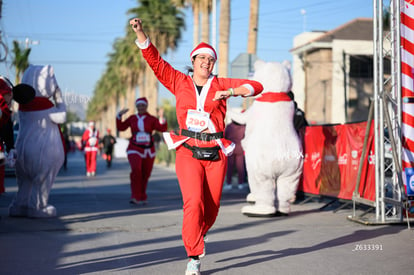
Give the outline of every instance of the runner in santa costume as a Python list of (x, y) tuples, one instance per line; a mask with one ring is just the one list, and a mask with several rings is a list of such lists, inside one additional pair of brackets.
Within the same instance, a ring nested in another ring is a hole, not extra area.
[(82, 136), (82, 143), (84, 147), (85, 158), (86, 170), (86, 175), (89, 176), (95, 176), (96, 172), (97, 159), (97, 155), (99, 147), (99, 132), (95, 127), (95, 123), (94, 121), (90, 121), (88, 125), (88, 127), (84, 132)]
[(131, 168), (130, 178), (131, 190), (131, 204), (144, 205), (147, 203), (147, 196), (146, 192), (147, 186), (153, 167), (156, 154), (153, 137), (152, 135), (153, 131), (158, 131), (162, 132), (167, 130), (167, 123), (162, 110), (159, 111), (159, 118), (151, 115), (147, 112), (148, 102), (145, 96), (137, 99), (135, 103), (138, 113), (130, 116), (124, 121), (122, 121), (122, 115), (126, 113), (129, 109), (124, 109), (119, 112), (116, 119), (116, 123), (118, 131), (124, 131), (130, 128), (132, 134), (127, 151), (128, 158)]
[(200, 274), (200, 263), (199, 256), (204, 254), (204, 236), (214, 223), (218, 213), (227, 164), (227, 155), (231, 153), (235, 145), (223, 138), (223, 132), (225, 128), (226, 99), (231, 96), (253, 96), (261, 92), (263, 88), (259, 82), (240, 79), (220, 78), (212, 75), (212, 71), (217, 58), (215, 50), (209, 45), (205, 43), (199, 44), (190, 54), (193, 70), (193, 74), (185, 74), (175, 69), (161, 57), (158, 51), (143, 31), (141, 19), (135, 18), (130, 23), (137, 36), (136, 44), (142, 50), (142, 54), (160, 82), (176, 97), (176, 111), (177, 119), (180, 129), (175, 133), (164, 133), (164, 137), (169, 149), (176, 149), (176, 171), (182, 195), (184, 212), (182, 232), (183, 241), (187, 254), (190, 259), (187, 265), (186, 274)]
[(13, 88), (12, 84), (7, 78), (0, 76), (0, 194), (5, 192), (4, 182), (6, 159), (6, 154), (4, 153), (9, 153), (14, 147), (13, 127), (11, 119), (11, 112), (10, 108), (12, 100), (13, 94), (12, 88)]

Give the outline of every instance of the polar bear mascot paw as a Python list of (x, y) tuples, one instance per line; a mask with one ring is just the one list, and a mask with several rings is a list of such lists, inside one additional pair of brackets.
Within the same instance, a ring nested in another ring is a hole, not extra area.
[(230, 113), (231, 119), (246, 126), (245, 137), (242, 141), (242, 145), (245, 152), (247, 173), (250, 191), (246, 199), (250, 204), (243, 207), (241, 211), (244, 215), (256, 217), (285, 216), (290, 213), (290, 205), (295, 196), (300, 177), (302, 173), (303, 160), (301, 143), (293, 124), (293, 119), (295, 108), (294, 103), (288, 95), (292, 85), (289, 69), (289, 64), (276, 62), (266, 62), (259, 60), (255, 64), (254, 80), (261, 82), (264, 88), (262, 94), (257, 97), (249, 109), (242, 113)]
[(64, 161), (64, 149), (59, 124), (66, 122), (66, 107), (64, 103), (61, 91), (56, 80), (53, 68), (49, 65), (44, 66), (34, 65), (30, 65), (23, 74), (22, 83), (29, 85), (34, 88), (35, 96), (30, 102), (26, 100), (23, 94), (15, 93), (15, 99), (19, 104), (19, 131), (16, 142), (16, 180), (18, 187), (18, 191), (9, 208), (9, 215), (15, 217), (48, 218), (56, 216), (56, 208), (48, 203), (49, 194), (55, 179)]

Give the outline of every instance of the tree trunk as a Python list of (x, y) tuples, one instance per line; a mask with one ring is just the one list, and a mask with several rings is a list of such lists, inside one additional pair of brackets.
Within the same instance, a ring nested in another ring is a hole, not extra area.
[(200, 42), (200, 6), (199, 2), (195, 2), (191, 5), (193, 5), (193, 48), (195, 48)]
[[(258, 22), (259, 0), (250, 0), (250, 16), (249, 23), (248, 38), (247, 53), (250, 54), (256, 54), (257, 52), (257, 38)], [(253, 98), (245, 98), (243, 101), (243, 109), (247, 109), (252, 103), (253, 102)]]
[(148, 65), (145, 70), (145, 91), (146, 97), (148, 101), (148, 113), (155, 116), (156, 114), (157, 107), (158, 103), (158, 80), (155, 76), (153, 71), (152, 70)]
[(220, 14), (219, 27), (220, 25), (219, 34), (219, 47), (218, 74), (222, 77), (228, 77), (229, 47), (229, 42), (230, 20), (230, 0), (221, 0), (220, 5)]
[(210, 1), (212, 0), (201, 0), (201, 19), (202, 23), (201, 28), (201, 41), (204, 42), (209, 43), (209, 38), (210, 28), (209, 30), (210, 22), (209, 18), (210, 12)]
[(257, 42), (258, 19), (259, 1), (259, 0), (250, 0), (250, 16), (249, 25), (248, 38), (247, 53), (250, 54), (256, 54)]

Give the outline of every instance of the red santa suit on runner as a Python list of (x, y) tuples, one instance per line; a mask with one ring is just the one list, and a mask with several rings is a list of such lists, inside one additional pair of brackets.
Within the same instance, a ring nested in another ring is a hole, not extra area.
[[(128, 117), (125, 121), (121, 121), (121, 117), (117, 116), (116, 123), (117, 128), (120, 132), (130, 128), (132, 134), (127, 151), (128, 158), (131, 168), (130, 178), (131, 188), (131, 199), (135, 199), (137, 201), (146, 201), (147, 199), (146, 189), (152, 170), (156, 154), (152, 133), (154, 131), (166, 131), (168, 126), (165, 120), (161, 121), (148, 113), (140, 115), (136, 114)], [(144, 99), (140, 98), (135, 102), (137, 103)]]
[(6, 80), (2, 77), (0, 77), (0, 131), (1, 129), (0, 136), (0, 194), (5, 192), (4, 182), (5, 170), (5, 164), (6, 160), (4, 151), (3, 139), (3, 135), (5, 135), (8, 131), (13, 131), (12, 127), (10, 130), (8, 129), (10, 128), (6, 126), (10, 120), (11, 116), (11, 111), (6, 101), (3, 97), (3, 95), (10, 94), (12, 93), (12, 85)]
[(85, 131), (83, 134), (82, 139), (82, 144), (84, 144), (85, 159), (86, 167), (86, 172), (88, 176), (95, 175), (96, 171), (97, 161), (97, 157), (99, 142), (99, 131), (94, 128), (94, 123), (90, 122), (89, 126)]
[[(171, 65), (161, 58), (157, 49), (152, 45), (148, 39), (144, 44), (140, 44), (136, 41), (137, 46), (141, 48), (144, 57), (158, 79), (176, 98), (176, 110), (177, 120), (180, 128), (179, 132), (164, 133), (164, 137), (169, 149), (176, 149), (176, 171), (182, 194), (184, 212), (182, 234), (185, 248), (188, 256), (203, 254), (204, 244), (203, 237), (215, 222), (218, 213), (223, 184), (227, 165), (227, 155), (231, 153), (235, 145), (230, 141), (222, 137), (225, 128), (226, 100), (213, 101), (216, 91), (225, 90), (243, 85), (251, 91), (251, 95), (255, 95), (261, 92), (263, 88), (259, 82), (241, 79), (219, 78), (211, 75), (199, 94), (191, 76), (174, 69)], [(196, 159), (192, 157), (192, 151), (182, 146), (185, 142), (187, 146), (206, 147), (220, 146), (219, 159), (214, 161)], [(217, 138), (212, 140), (195, 138), (188, 134), (188, 129), (192, 132), (217, 134)], [(199, 47), (192, 52), (191, 56), (204, 51)], [(215, 52), (209, 50), (213, 53), (205, 52), (215, 57)]]

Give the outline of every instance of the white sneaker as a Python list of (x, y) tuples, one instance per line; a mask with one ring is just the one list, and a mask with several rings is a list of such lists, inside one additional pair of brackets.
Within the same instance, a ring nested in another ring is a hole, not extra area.
[(89, 173), (88, 171), (86, 174), (87, 177), (90, 177), (91, 175), (90, 171)]
[(200, 260), (198, 260), (190, 259), (190, 260), (187, 264), (187, 268), (185, 274), (186, 275), (201, 275), (200, 271), (201, 265), (201, 264)]
[(130, 204), (132, 204), (139, 205), (139, 201), (134, 198), (133, 198), (131, 199), (130, 200)]
[(206, 253), (206, 245), (205, 243), (208, 242), (208, 237), (205, 235), (203, 236), (204, 244), (203, 253), (200, 255), (198, 256), (201, 258), (205, 257)]

